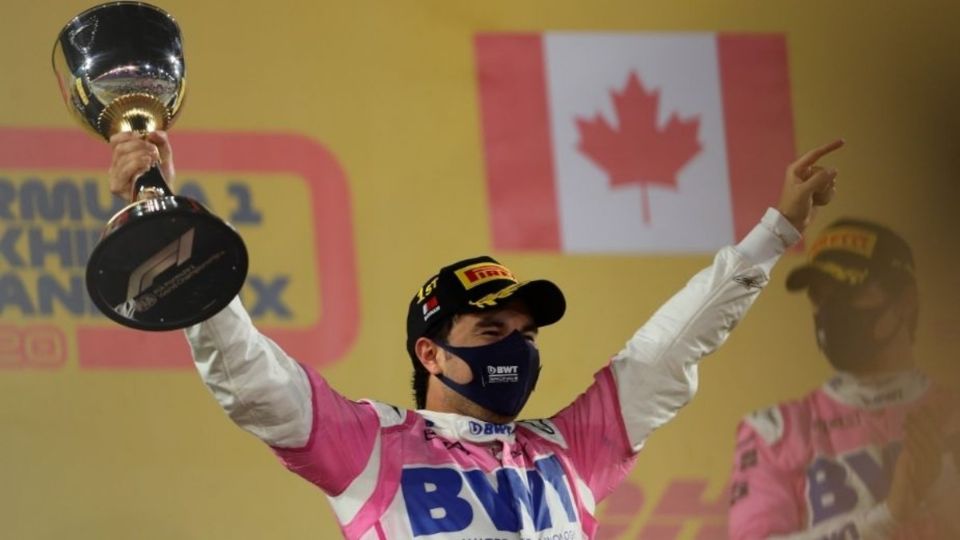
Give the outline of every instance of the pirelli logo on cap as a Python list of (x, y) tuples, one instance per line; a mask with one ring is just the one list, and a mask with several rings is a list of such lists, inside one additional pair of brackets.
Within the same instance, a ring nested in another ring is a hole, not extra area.
[(870, 231), (855, 227), (840, 227), (827, 231), (815, 242), (811, 249), (810, 258), (816, 258), (822, 251), (833, 250), (851, 252), (869, 259), (872, 255), (877, 241), (877, 235)]
[(511, 272), (504, 266), (497, 264), (484, 262), (475, 264), (456, 270), (455, 274), (467, 291), (475, 287), (491, 281), (500, 280), (507, 280), (513, 282), (517, 281)]

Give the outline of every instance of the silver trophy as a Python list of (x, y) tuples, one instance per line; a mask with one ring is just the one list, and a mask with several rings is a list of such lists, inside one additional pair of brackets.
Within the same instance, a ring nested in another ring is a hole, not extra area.
[[(134, 182), (133, 202), (111, 217), (87, 264), (86, 283), (91, 298), (104, 314), (123, 325), (144, 330), (170, 330), (189, 326), (217, 314), (240, 290), (247, 274), (248, 260), (244, 243), (234, 229), (194, 200), (173, 194), (156, 164)], [(70, 21), (60, 33), (53, 47), (53, 65), (66, 105), (78, 120), (95, 135), (107, 140), (118, 132), (146, 133), (169, 129), (182, 107), (186, 85), (181, 32), (175, 20), (162, 9), (142, 2), (113, 2), (89, 8)]]

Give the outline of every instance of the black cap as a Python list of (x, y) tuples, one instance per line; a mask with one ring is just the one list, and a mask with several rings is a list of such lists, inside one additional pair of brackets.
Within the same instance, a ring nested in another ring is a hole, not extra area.
[(827, 279), (849, 286), (857, 286), (872, 278), (895, 274), (913, 278), (914, 266), (912, 251), (905, 240), (887, 227), (865, 220), (841, 219), (828, 226), (811, 245), (808, 263), (792, 270), (786, 279), (787, 290), (795, 291), (807, 288), (815, 280)]
[(458, 313), (476, 312), (503, 306), (506, 302), (516, 299), (524, 301), (538, 327), (550, 325), (561, 319), (565, 311), (566, 304), (563, 294), (555, 284), (546, 280), (518, 281), (510, 270), (491, 257), (482, 256), (456, 262), (441, 269), (437, 274), (426, 281), (410, 302), (407, 319), (407, 349), (414, 358), (413, 347), (418, 338), (422, 337), (445, 320)]

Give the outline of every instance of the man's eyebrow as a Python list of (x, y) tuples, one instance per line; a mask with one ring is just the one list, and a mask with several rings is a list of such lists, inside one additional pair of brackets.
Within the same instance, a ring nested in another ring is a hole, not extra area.
[[(479, 328), (493, 328), (500, 329), (504, 327), (505, 323), (497, 319), (495, 315), (487, 315), (477, 322), (476, 326)], [(528, 332), (536, 334), (538, 333), (538, 327), (533, 321), (520, 329), (521, 333), (528, 333)]]
[(501, 328), (506, 324), (497, 319), (493, 315), (489, 315), (480, 319), (477, 323), (478, 327), (490, 327)]

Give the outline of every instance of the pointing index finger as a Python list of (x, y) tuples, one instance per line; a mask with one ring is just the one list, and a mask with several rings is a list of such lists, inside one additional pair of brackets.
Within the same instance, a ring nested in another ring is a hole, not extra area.
[(803, 170), (815, 164), (822, 157), (842, 147), (845, 143), (845, 139), (837, 139), (831, 142), (813, 149), (809, 151), (802, 156), (794, 163), (795, 170)]

